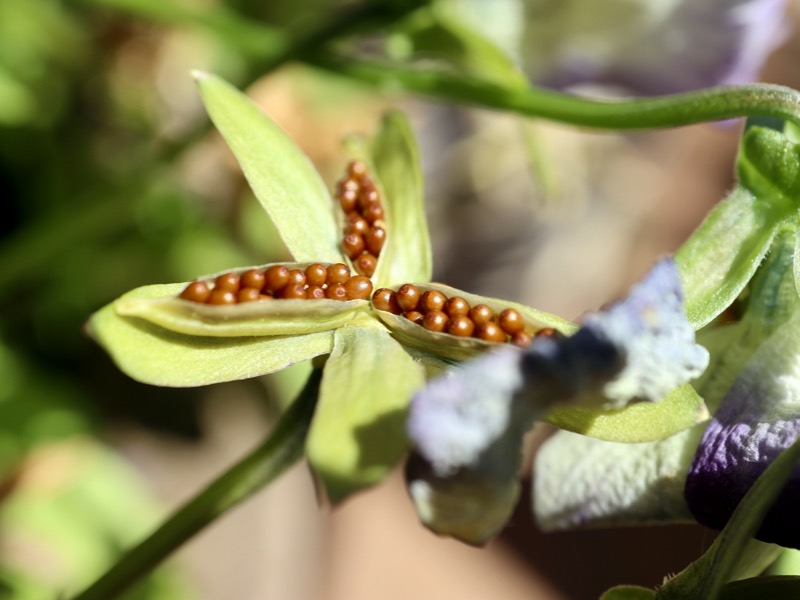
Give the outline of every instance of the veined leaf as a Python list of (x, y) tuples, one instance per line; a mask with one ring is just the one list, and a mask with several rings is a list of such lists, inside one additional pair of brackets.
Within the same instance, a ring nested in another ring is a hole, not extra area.
[(334, 217), (331, 194), (308, 158), (287, 135), (244, 95), (222, 79), (206, 73), (196, 73), (196, 77), (205, 106), (212, 120), (232, 150), (256, 196), (272, 219), (291, 254), (299, 262), (342, 262), (342, 255), (338, 247), (339, 236)]
[(406, 415), (411, 395), (424, 384), (424, 369), (410, 357), (380, 324), (365, 317), (352, 327), (346, 326), (335, 331), (333, 352), (326, 363), (319, 400), (307, 443), (306, 451), (309, 462), (324, 484), (330, 499), (338, 503), (351, 493), (381, 480), (399, 461), (408, 448), (405, 430)]

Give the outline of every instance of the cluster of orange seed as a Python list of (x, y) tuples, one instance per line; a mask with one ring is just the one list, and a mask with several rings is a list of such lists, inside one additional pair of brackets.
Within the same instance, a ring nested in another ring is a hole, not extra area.
[(290, 268), (284, 265), (274, 265), (264, 269), (251, 269), (242, 273), (230, 272), (220, 275), (212, 282), (198, 280), (191, 283), (180, 293), (180, 298), (195, 302), (216, 305), (229, 305), (253, 301), (279, 299), (330, 299), (342, 301), (369, 298), (374, 286), (369, 278), (361, 275), (351, 276), (349, 267), (341, 263), (327, 265), (316, 262), (303, 270), (298, 268)]
[(375, 270), (379, 256), (386, 238), (386, 228), (384, 220), (384, 211), (379, 193), (374, 183), (368, 176), (365, 164), (359, 161), (348, 163), (346, 175), (337, 183), (337, 197), (345, 216), (344, 223), (344, 236), (342, 242), (342, 250), (353, 262), (355, 269), (362, 275), (371, 277)]
[[(527, 347), (533, 338), (525, 330), (525, 322), (520, 312), (512, 308), (507, 308), (496, 315), (490, 307), (484, 304), (470, 305), (468, 301), (458, 296), (448, 297), (436, 290), (421, 291), (418, 287), (412, 284), (403, 284), (397, 291), (387, 288), (378, 289), (372, 296), (372, 304), (376, 309), (403, 316), (410, 321), (434, 332), (439, 332), (461, 337), (472, 337), (487, 341), (501, 343), (509, 342), (521, 347)], [(537, 331), (534, 335), (557, 335), (554, 329), (546, 328)]]

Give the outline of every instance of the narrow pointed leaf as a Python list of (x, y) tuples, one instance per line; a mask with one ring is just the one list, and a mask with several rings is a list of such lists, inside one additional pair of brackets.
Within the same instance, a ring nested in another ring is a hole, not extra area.
[[(328, 331), (295, 336), (251, 337), (212, 337), (187, 335), (170, 331), (139, 318), (119, 316), (112, 303), (92, 315), (87, 327), (88, 331), (109, 353), (120, 369), (135, 380), (150, 384), (175, 387), (191, 387), (254, 377), (279, 370), (288, 366), (331, 351), (333, 344), (333, 334)], [(124, 296), (119, 300), (167, 296), (179, 293), (183, 284), (140, 287)]]
[(353, 327), (346, 326), (335, 331), (333, 352), (326, 363), (319, 401), (307, 444), (307, 457), (312, 467), (324, 484), (330, 499), (338, 503), (351, 493), (380, 481), (397, 464), (409, 447), (404, 429), (410, 396), (424, 384), (424, 369), (410, 357), (382, 326), (371, 319), (365, 318)]
[(428, 282), (432, 275), (432, 262), (430, 241), (425, 210), (419, 152), (408, 122), (401, 113), (391, 112), (384, 116), (381, 127), (368, 148), (364, 138), (351, 138), (348, 142), (349, 150), (370, 165), (370, 171), (374, 173), (381, 191), (386, 215), (387, 236), (374, 277), (377, 287), (416, 281)]
[(691, 386), (686, 384), (677, 388), (659, 401), (634, 403), (617, 410), (602, 410), (589, 407), (561, 407), (553, 409), (545, 417), (544, 421), (559, 428), (606, 441), (633, 443), (656, 441), (693, 426), (708, 419), (710, 415), (703, 400)]
[(197, 73), (196, 77), (204, 103), (210, 117), (235, 155), (253, 191), (272, 219), (291, 254), (299, 262), (342, 262), (342, 255), (338, 248), (338, 233), (334, 218), (331, 194), (308, 158), (281, 129), (262, 112), (242, 93), (222, 79), (206, 73)]
[(683, 287), (686, 292), (686, 312), (692, 327), (698, 329), (711, 321), (734, 301), (751, 278), (769, 249), (783, 218), (783, 214), (768, 203), (754, 197), (742, 188), (738, 187), (712, 211), (700, 227), (677, 252), (675, 257), (680, 269)]

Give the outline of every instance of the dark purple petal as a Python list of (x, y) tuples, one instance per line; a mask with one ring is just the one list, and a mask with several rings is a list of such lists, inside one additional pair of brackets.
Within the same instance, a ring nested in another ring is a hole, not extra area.
[[(702, 437), (686, 482), (685, 495), (690, 509), (699, 522), (718, 529), (723, 527), (749, 488), (772, 461), (798, 438), (800, 428), (800, 317), (795, 317), (780, 328), (762, 344), (731, 388)], [(797, 517), (797, 508), (800, 503), (800, 469), (796, 469), (783, 492), (763, 522), (756, 538), (789, 547), (800, 548), (800, 521)]]

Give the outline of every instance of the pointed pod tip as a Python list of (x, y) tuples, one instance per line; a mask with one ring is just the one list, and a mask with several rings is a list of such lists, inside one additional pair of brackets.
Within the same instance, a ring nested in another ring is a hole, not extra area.
[(199, 84), (204, 80), (212, 77), (212, 74), (206, 71), (196, 69), (191, 70), (191, 75), (195, 82)]

